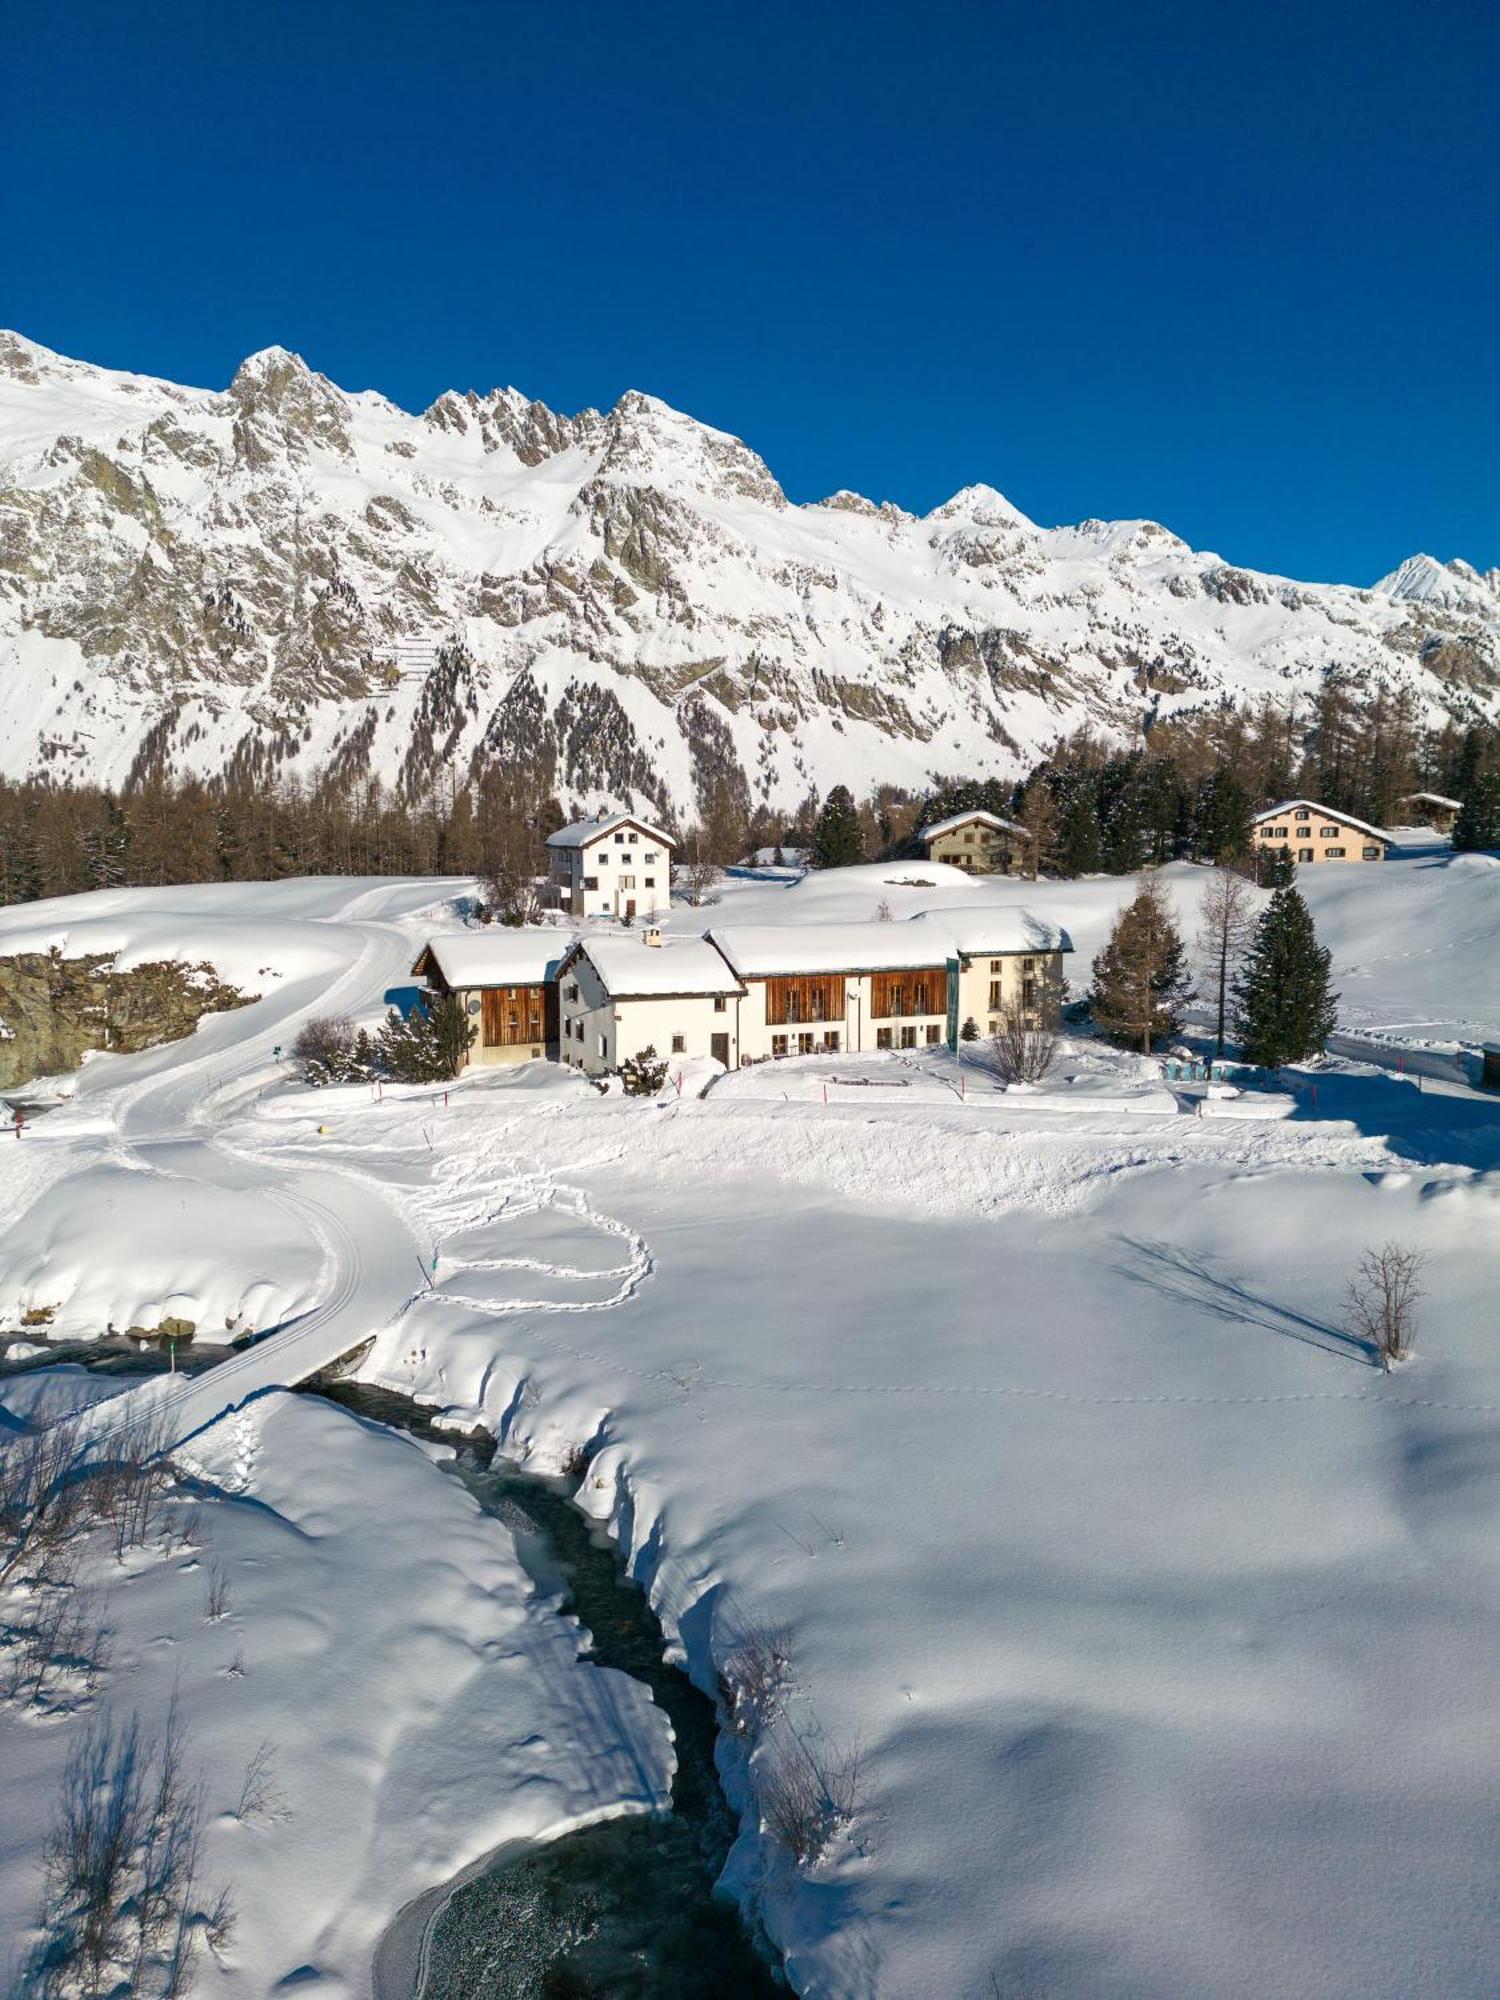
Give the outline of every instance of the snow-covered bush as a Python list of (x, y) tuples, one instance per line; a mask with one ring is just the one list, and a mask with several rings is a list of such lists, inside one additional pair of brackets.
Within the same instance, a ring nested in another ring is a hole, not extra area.
[(292, 1045), (292, 1057), (304, 1082), (314, 1087), (367, 1079), (375, 1074), (376, 1054), (372, 1038), (345, 1016), (313, 1017), (303, 1025)]
[(618, 1072), (625, 1094), (631, 1096), (654, 1096), (661, 1088), (665, 1080), (668, 1068), (667, 1060), (658, 1058), (653, 1044), (620, 1064)]
[(863, 1746), (857, 1741), (845, 1751), (823, 1742), (810, 1742), (789, 1729), (763, 1747), (751, 1767), (762, 1827), (798, 1867), (813, 1865), (820, 1858), (838, 1832), (853, 1821), (865, 1801)]

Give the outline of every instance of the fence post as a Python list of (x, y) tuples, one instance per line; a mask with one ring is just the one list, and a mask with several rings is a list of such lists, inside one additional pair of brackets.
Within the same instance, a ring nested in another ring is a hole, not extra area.
[(825, 1107), (828, 1101), (827, 1092), (827, 1085), (825, 1081), (822, 1085), (822, 1101)]

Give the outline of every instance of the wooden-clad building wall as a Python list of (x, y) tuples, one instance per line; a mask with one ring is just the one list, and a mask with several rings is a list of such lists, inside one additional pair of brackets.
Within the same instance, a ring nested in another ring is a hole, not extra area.
[(765, 980), (766, 1020), (768, 1024), (842, 1022), (845, 1014), (845, 977), (840, 974), (771, 976)]
[(946, 967), (931, 967), (919, 969), (871, 973), (871, 1018), (882, 1018), (945, 1015), (948, 1003), (948, 975)]
[(521, 985), (485, 988), (482, 992), (482, 1045), (490, 1048), (524, 1045), (544, 1045), (558, 1039), (556, 985), (550, 982), (542, 985)]

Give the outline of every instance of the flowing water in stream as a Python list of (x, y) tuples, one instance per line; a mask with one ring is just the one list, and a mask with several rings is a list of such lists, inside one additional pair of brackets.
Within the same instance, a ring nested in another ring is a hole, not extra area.
[(625, 1574), (617, 1548), (574, 1507), (565, 1483), (527, 1474), (496, 1456), (492, 1441), (479, 1436), (463, 1442), (433, 1426), (429, 1412), (402, 1396), (358, 1384), (323, 1381), (314, 1390), (362, 1416), (461, 1451), (453, 1467), (483, 1508), (515, 1532), (523, 1558), (566, 1581), (567, 1606), (591, 1636), (583, 1660), (620, 1670), (644, 1684), (673, 1727), (676, 1761), (669, 1814), (616, 1818), (519, 1853), (511, 1852), (403, 1915), (382, 1953), (381, 2000), (409, 2000), (712, 2000), (753, 2000), (787, 1992), (729, 1903), (712, 1893), (739, 1827), (719, 1784), (714, 1754), (718, 1724), (713, 1704), (664, 1658), (664, 1636), (642, 1589)]

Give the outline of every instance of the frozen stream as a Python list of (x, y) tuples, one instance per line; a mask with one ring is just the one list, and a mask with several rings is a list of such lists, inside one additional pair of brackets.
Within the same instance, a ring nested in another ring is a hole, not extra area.
[[(522, 1472), (495, 1457), (492, 1443), (470, 1439), (453, 1466), (483, 1508), (516, 1534), (523, 1557), (546, 1583), (566, 1582), (567, 1604), (591, 1637), (584, 1659), (619, 1670), (642, 1682), (670, 1721), (677, 1755), (670, 1815), (615, 1818), (528, 1850), (510, 1850), (404, 1910), (382, 1942), (376, 1965), (376, 2000), (556, 2000), (608, 1995), (613, 2000), (745, 2000), (786, 1991), (752, 1941), (733, 1906), (712, 1892), (739, 1827), (719, 1784), (715, 1761), (717, 1722), (713, 1704), (664, 1659), (662, 1629), (643, 1592), (624, 1572), (616, 1549), (578, 1511), (562, 1483)], [(318, 1391), (356, 1413), (451, 1448), (457, 1441), (408, 1398), (356, 1383), (323, 1383)]]

